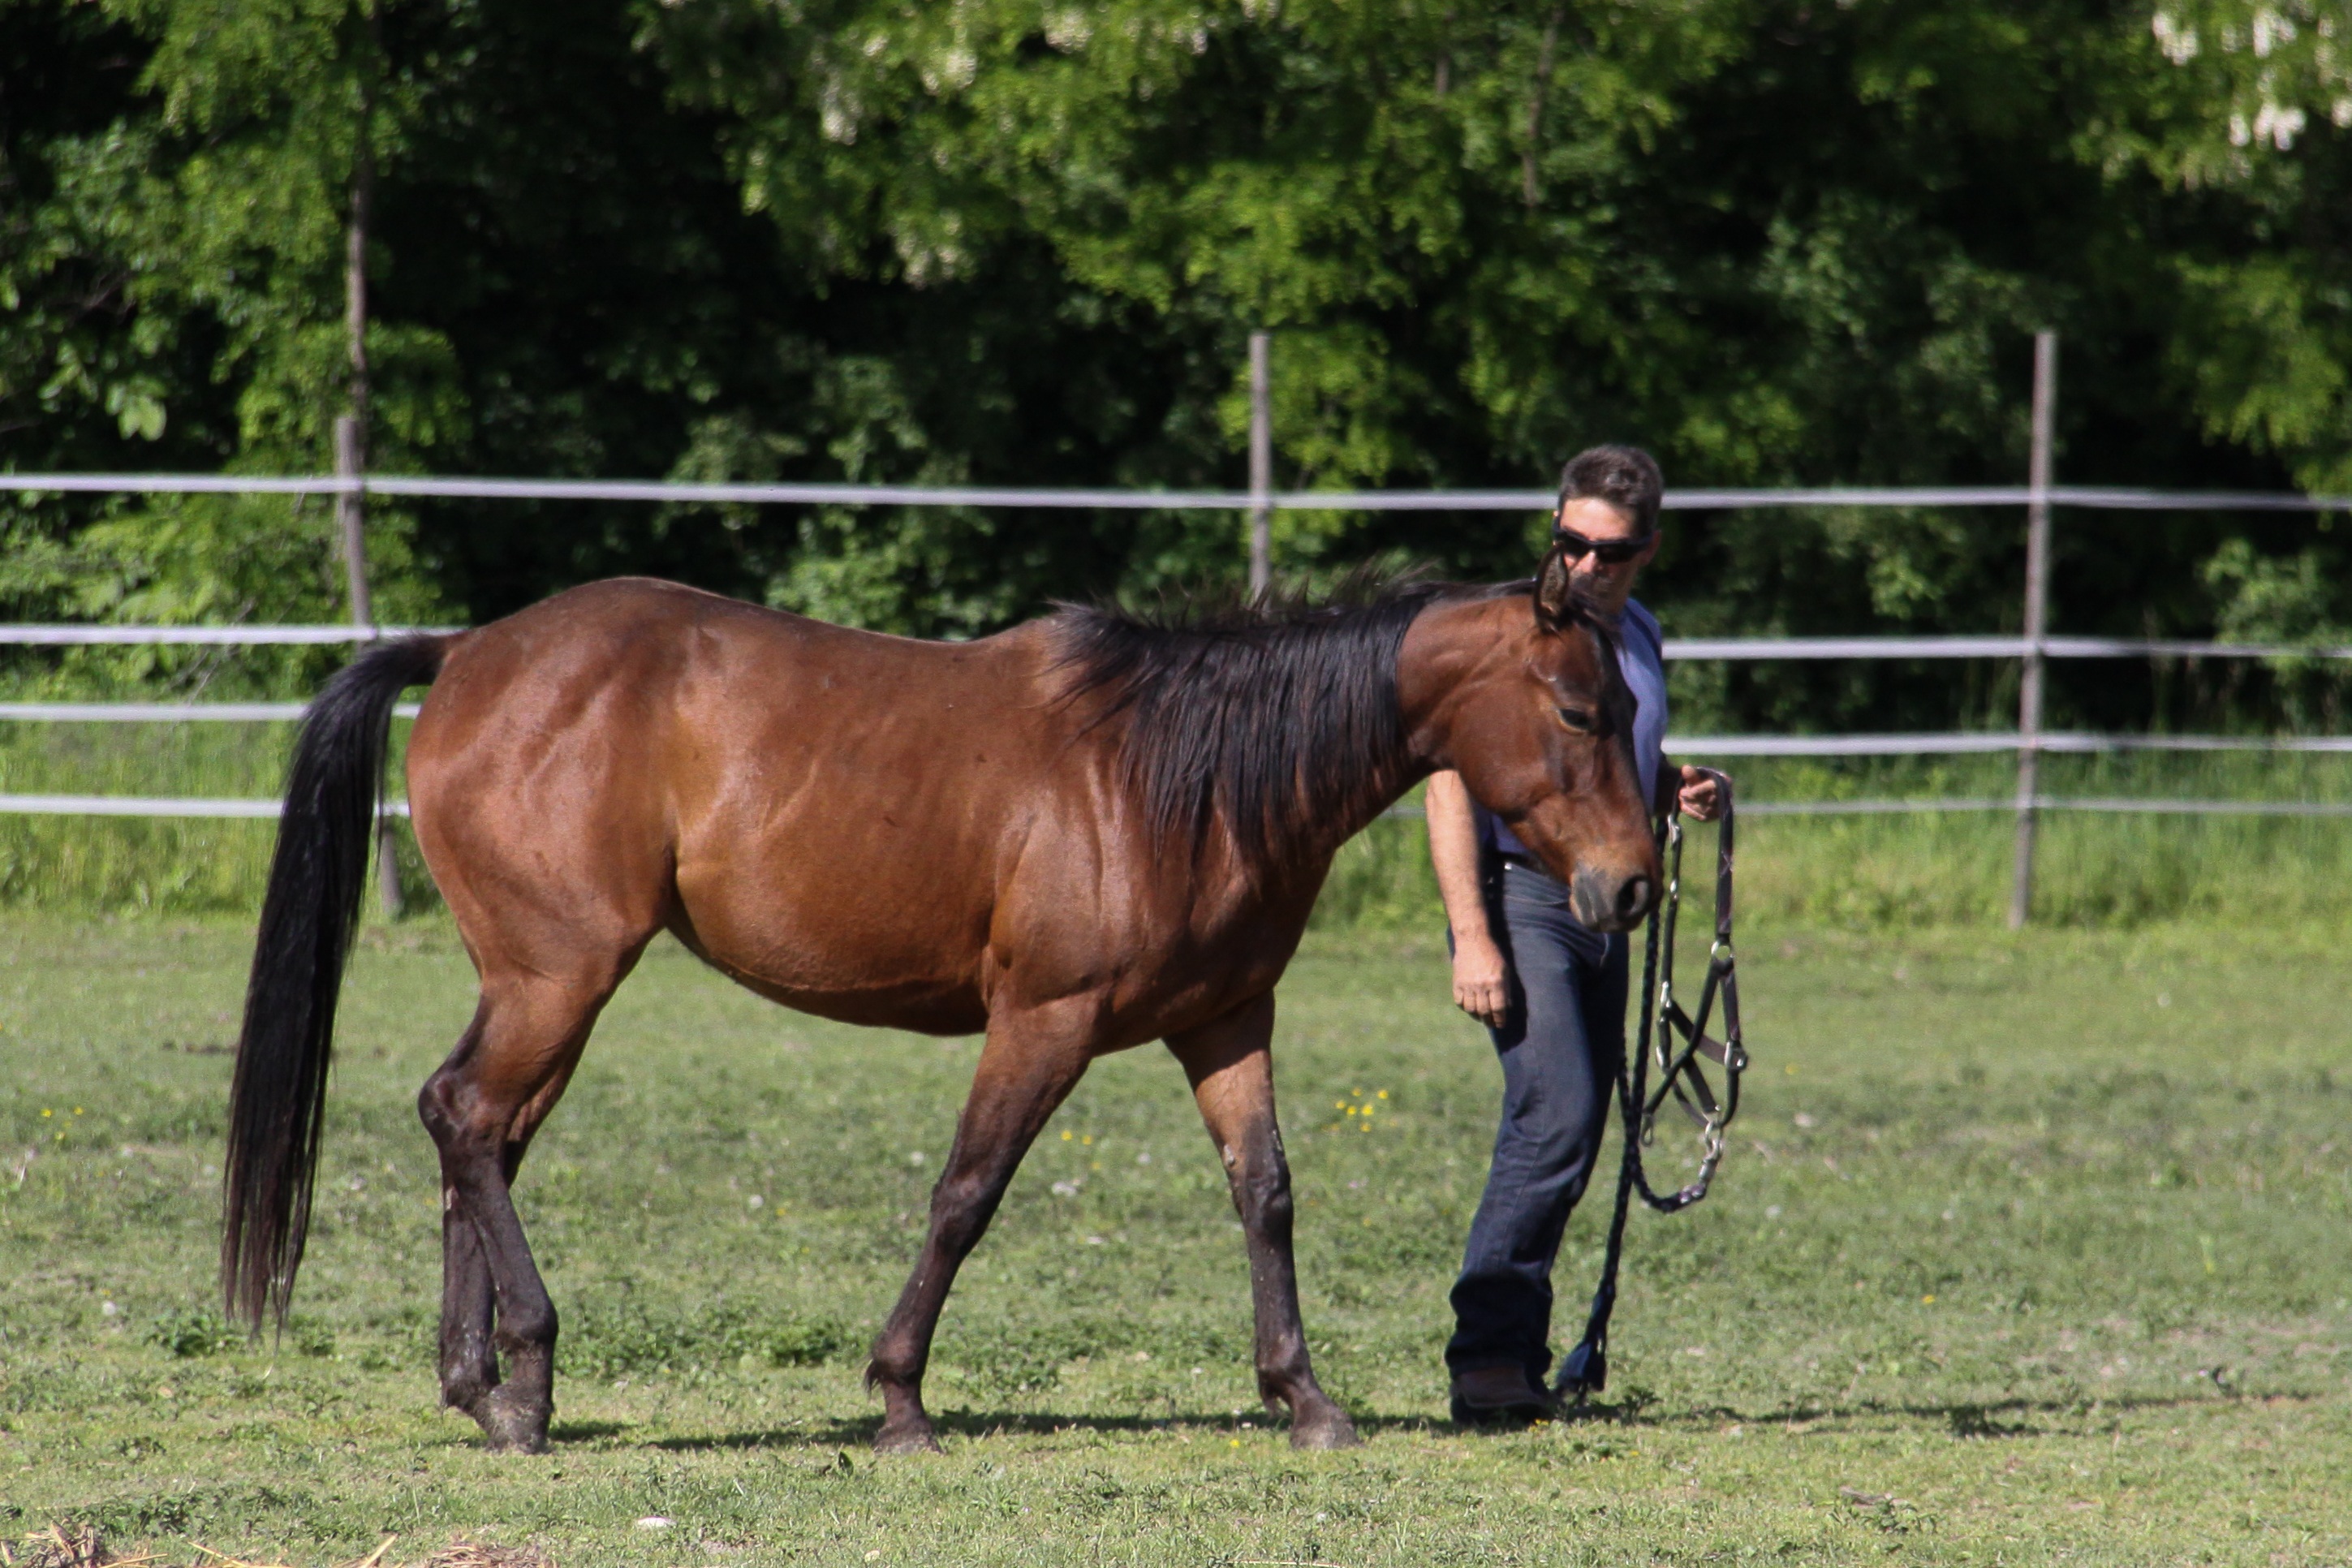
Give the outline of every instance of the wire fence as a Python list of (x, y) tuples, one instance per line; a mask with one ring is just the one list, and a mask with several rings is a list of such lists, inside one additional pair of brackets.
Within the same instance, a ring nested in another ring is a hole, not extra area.
[[(782, 483), (712, 483), (404, 477), (0, 474), (0, 493), (221, 494), (717, 504), (1251, 511), (1543, 511), (1555, 502), (1551, 490), (1492, 490), (1224, 492)], [(1665, 658), (1676, 661), (2206, 658), (2352, 660), (2352, 647), (2047, 636), (1963, 635), (1931, 637), (1683, 638), (1665, 643)], [(2217, 510), (2318, 513), (2352, 510), (2352, 497), (2034, 485), (2021, 486), (1672, 490), (1664, 506), (1681, 512), (1753, 508), (2070, 508), (2140, 511)], [(2018, 731), (1907, 734), (1687, 736), (1669, 739), (1675, 753), (1714, 758), (1853, 758), (2019, 753), (2262, 752), (2352, 755), (2352, 736), (2125, 735)], [(2022, 787), (2015, 795), (1979, 798), (1743, 802), (1748, 815), (1804, 816), (1965, 812), (2075, 812), (2335, 817), (2352, 816), (2352, 803), (2058, 797)], [(0, 625), (0, 647), (327, 646), (369, 641), (416, 628), (364, 626), (148, 626)], [(291, 722), (307, 710), (301, 702), (0, 702), (0, 721), (32, 723)], [(0, 814), (268, 818), (278, 814), (276, 800), (0, 794)], [(404, 703), (395, 714), (413, 719), (418, 707)]]
[[(399, 499), (524, 500), (714, 504), (956, 507), (996, 509), (1249, 511), (1262, 506), (1300, 511), (1545, 511), (1556, 504), (1557, 493), (1547, 489), (1457, 489), (1367, 491), (1173, 491), (1097, 489), (473, 478), (371, 475), (356, 477), (136, 474), (0, 474), (0, 492), (373, 496)], [(1759, 508), (2019, 509), (2041, 500), (2057, 507), (2116, 510), (2352, 511), (2352, 497), (2052, 485), (2048, 486), (1882, 487), (1671, 489), (1663, 498), (1665, 510), (1712, 510)]]
[[(2158, 658), (2289, 658), (2352, 659), (2352, 647), (2318, 644), (2267, 644), (2185, 640), (2049, 637), (2035, 641), (2019, 637), (1963, 635), (1929, 637), (1667, 638), (1663, 647), (1667, 661), (1727, 660), (1966, 659), (2021, 658), (2038, 649), (2042, 658), (2074, 659)], [(230, 646), (330, 645), (361, 642), (416, 632), (449, 633), (464, 628), (331, 625), (203, 626), (0, 624), (0, 646)]]

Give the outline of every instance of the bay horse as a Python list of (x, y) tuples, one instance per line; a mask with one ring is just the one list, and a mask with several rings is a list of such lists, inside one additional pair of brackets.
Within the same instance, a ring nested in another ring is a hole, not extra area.
[(1288, 1172), (1276, 1121), (1270, 1057), (1275, 992), (1338, 849), (1424, 774), (1451, 767), (1571, 889), (1577, 917), (1600, 931), (1631, 929), (1654, 904), (1660, 873), (1632, 749), (1632, 710), (1606, 618), (1580, 597), (1557, 551), (1532, 582), (1483, 588), (1412, 583), (1348, 603), (1149, 619), (1074, 606), (980, 641), (938, 644), (845, 629), (650, 579), (593, 583), (475, 630), (379, 642), (326, 684), (299, 731), (259, 926), (232, 1090), (221, 1278), (230, 1309), (257, 1331), (267, 1310), (282, 1323), (305, 1241), (339, 987), (360, 904), (394, 697), (429, 683), (406, 755), (414, 832), (480, 978), (478, 1011), (418, 1100), (441, 1162), (445, 1273), (437, 1361), (442, 1401), (477, 1419), (493, 1449), (545, 1450), (558, 1321), (509, 1194), (527, 1146), (565, 1089), (600, 1010), (658, 931), (763, 997), (837, 1021), (986, 1038), (910, 1277), (873, 1347), (866, 1381), (882, 1391), (881, 1451), (937, 1447), (919, 1390), (942, 1303), (1034, 1138), (1096, 1057), (1163, 1038), (1188, 1076), (1246, 1236), (1261, 1397), (1288, 1408), (1297, 1447), (1352, 1445), (1353, 1424), (1315, 1380), (1297, 1305)]

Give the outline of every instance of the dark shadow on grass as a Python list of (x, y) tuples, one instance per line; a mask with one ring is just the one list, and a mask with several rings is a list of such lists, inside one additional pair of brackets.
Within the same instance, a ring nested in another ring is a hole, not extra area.
[[(1620, 1401), (1594, 1401), (1562, 1410), (1555, 1423), (1562, 1427), (1612, 1426), (1657, 1430), (1725, 1422), (1808, 1426), (1861, 1419), (1895, 1417), (1938, 1422), (1957, 1439), (2011, 1438), (2043, 1435), (2042, 1421), (2105, 1412), (2163, 1410), (2218, 1403), (2212, 1395), (2000, 1400), (1901, 1405), (1872, 1402), (1746, 1411), (1727, 1405), (1668, 1410), (1646, 1392), (1636, 1390)], [(1050, 1436), (1063, 1432), (1140, 1435), (1190, 1433), (1229, 1437), (1242, 1427), (1228, 1415), (1205, 1413), (1161, 1416), (957, 1410), (934, 1415), (935, 1428), (941, 1436), (977, 1439), (1003, 1436)], [(879, 1411), (870, 1415), (794, 1426), (646, 1438), (643, 1447), (677, 1452), (786, 1448), (862, 1451), (869, 1447), (881, 1422)], [(1530, 1423), (1467, 1426), (1436, 1415), (1382, 1415), (1351, 1411), (1359, 1433), (1368, 1436), (1398, 1433), (1454, 1434), (1471, 1438), (1526, 1431)], [(555, 1432), (559, 1441), (578, 1430), (613, 1436), (624, 1428), (584, 1423)], [(1286, 1434), (1287, 1422), (1258, 1416), (1250, 1423), (1255, 1430)]]
[(1979, 1405), (1960, 1405), (1950, 1407), (1946, 1417), (1948, 1429), (1954, 1436), (1965, 1438), (2013, 1437), (2041, 1436), (2046, 1429), (2029, 1419), (2005, 1420), (1995, 1407)]
[(1563, 1421), (1660, 1428), (1723, 1422), (1763, 1425), (1805, 1426), (1858, 1419), (1896, 1417), (1937, 1421), (1959, 1437), (2007, 1437), (2042, 1435), (2044, 1430), (2034, 1419), (2081, 1416), (2098, 1411), (2127, 1412), (2174, 1409), (2225, 1403), (2210, 1394), (2176, 1395), (2123, 1395), (2107, 1397), (2029, 1398), (1904, 1405), (1870, 1400), (1752, 1411), (1722, 1405), (1671, 1410), (1655, 1407), (1646, 1396), (1638, 1394), (1622, 1404), (1592, 1403), (1563, 1413)]
[[(938, 1434), (977, 1439), (999, 1436), (1048, 1436), (1062, 1432), (1142, 1435), (1181, 1433), (1229, 1436), (1242, 1429), (1240, 1423), (1229, 1415), (1204, 1414), (1174, 1416), (1066, 1415), (1034, 1412), (951, 1411), (932, 1415)], [(645, 1446), (674, 1451), (709, 1451), (776, 1447), (842, 1448), (869, 1447), (882, 1421), (878, 1412), (872, 1416), (817, 1423), (803, 1426), (648, 1439)], [(1356, 1427), (1366, 1436), (1403, 1431), (1443, 1431), (1451, 1425), (1442, 1419), (1421, 1416), (1384, 1416), (1353, 1413)], [(1261, 1417), (1251, 1420), (1254, 1429), (1286, 1435), (1287, 1421)]]
[(630, 1424), (608, 1421), (570, 1421), (553, 1423), (548, 1430), (551, 1443), (585, 1443), (617, 1436), (631, 1429)]

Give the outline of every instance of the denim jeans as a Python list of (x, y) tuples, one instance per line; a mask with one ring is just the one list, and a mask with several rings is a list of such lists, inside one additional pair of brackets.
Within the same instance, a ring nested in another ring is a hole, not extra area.
[(1616, 1075), (1624, 1052), (1629, 950), (1625, 936), (1597, 934), (1572, 920), (1567, 887), (1540, 870), (1503, 861), (1496, 890), (1490, 878), (1489, 918), (1510, 969), (1510, 1009), (1503, 1026), (1489, 1030), (1505, 1075), (1502, 1110), (1487, 1184), (1472, 1225), (1462, 1271), (1451, 1295), (1458, 1326), (1444, 1353), (1453, 1372), (1517, 1363), (1538, 1385), (1549, 1366), (1550, 1272), (1570, 1215), (1591, 1178), (1608, 1119)]

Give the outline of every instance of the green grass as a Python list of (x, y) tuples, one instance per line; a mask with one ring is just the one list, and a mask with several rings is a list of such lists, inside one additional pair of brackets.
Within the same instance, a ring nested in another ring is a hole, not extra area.
[[(1500, 1436), (1457, 1432), (1444, 1421), (1445, 1291), (1483, 1173), (1499, 1077), (1478, 1032), (1444, 1005), (1444, 963), (1429, 942), (1373, 934), (1313, 937), (1285, 987), (1277, 1047), (1308, 1325), (1323, 1376), (1368, 1436), (1354, 1453), (1296, 1456), (1250, 1395), (1246, 1273), (1218, 1170), (1172, 1064), (1154, 1047), (1099, 1065), (1046, 1132), (948, 1310), (929, 1384), (947, 1453), (878, 1462), (865, 1448), (878, 1414), (856, 1379), (862, 1344), (899, 1286), (976, 1047), (840, 1029), (765, 1006), (662, 943), (617, 998), (518, 1196), (564, 1319), (555, 1452), (539, 1459), (484, 1455), (469, 1422), (435, 1411), (431, 1349), (438, 1253), (432, 1156), (412, 1096), (471, 1007), (467, 963), (437, 918), (376, 931), (353, 963), (314, 1236), (291, 1329), (277, 1347), (246, 1348), (209, 1313), (219, 1139), (247, 932), (236, 923), (100, 922), (13, 915), (0, 936), (0, 1538), (73, 1520), (182, 1563), (210, 1549), (305, 1563), (352, 1559), (397, 1532), (388, 1561), (415, 1563), (457, 1534), (544, 1545), (562, 1564), (1831, 1562), (2315, 1563), (2352, 1555), (2352, 1410), (2342, 959), (2326, 938), (2212, 926), (2004, 936), (1926, 930), (1872, 939), (1782, 923), (1747, 941), (1747, 1000), (1759, 1064), (1732, 1161), (1706, 1205), (1672, 1221), (1637, 1215), (1606, 1401), (1588, 1417)], [(1575, 1219), (1560, 1269), (1566, 1342), (1595, 1271), (1602, 1203)], [(1335, 1105), (1376, 1103), (1370, 1131)]]

